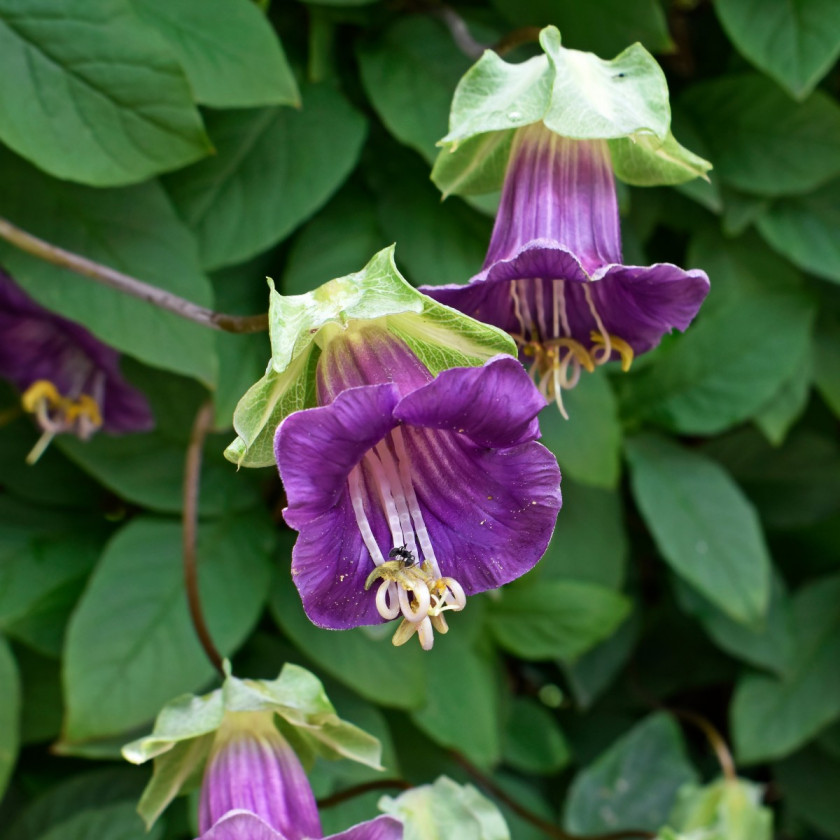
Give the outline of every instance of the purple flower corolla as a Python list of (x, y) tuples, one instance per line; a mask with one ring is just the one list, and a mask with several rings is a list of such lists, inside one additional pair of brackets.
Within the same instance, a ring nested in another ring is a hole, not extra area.
[(547, 547), (561, 503), (559, 470), (554, 456), (538, 442), (537, 414), (546, 404), (519, 362), (508, 356), (496, 356), (480, 367), (447, 369), (433, 377), (404, 342), (382, 329), (369, 326), (349, 330), (327, 342), (317, 365), (319, 407), (294, 413), (280, 424), (275, 439), (275, 455), (288, 497), (285, 520), (300, 533), (293, 552), (292, 573), (310, 620), (323, 628), (342, 629), (404, 617), (393, 639), (400, 645), (417, 632), (423, 649), (432, 648), (434, 631), (447, 632), (444, 611), (464, 609), (466, 596), (501, 586), (533, 568)]
[[(294, 751), (275, 726), (273, 711), (255, 712), (228, 712), (216, 734), (202, 785), (199, 809), (199, 840), (316, 840), (323, 837), (316, 801), (304, 771)], [(386, 815), (359, 824), (326, 840), (402, 840), (403, 830), (400, 821)]]
[(578, 141), (560, 136), (538, 123), (516, 132), (505, 177), (501, 202), (483, 269), (469, 284), (423, 288), (431, 297), (476, 318), (504, 329), (517, 341), (523, 363), (529, 366), (543, 394), (556, 401), (563, 415), (562, 391), (576, 385), (582, 369), (589, 371), (612, 359), (620, 359), (624, 370), (628, 370), (634, 356), (653, 348), (674, 327), (685, 331), (709, 290), (708, 276), (701, 270), (687, 271), (668, 263), (645, 266), (623, 266), (616, 194), (609, 148), (605, 140)]
[(67, 432), (86, 440), (99, 429), (114, 434), (149, 430), (155, 423), (146, 397), (120, 375), (118, 352), (98, 340), (82, 327), (41, 307), (25, 294), (6, 273), (0, 270), (0, 376), (9, 380), (21, 391), (23, 407), (33, 415), (44, 432), (42, 440), (30, 456), (33, 461), (54, 435)]

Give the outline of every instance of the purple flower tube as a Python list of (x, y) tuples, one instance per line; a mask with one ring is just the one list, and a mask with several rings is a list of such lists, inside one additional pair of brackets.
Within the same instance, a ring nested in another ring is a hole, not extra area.
[(626, 371), (635, 356), (651, 349), (673, 328), (686, 330), (709, 290), (708, 276), (701, 270), (685, 270), (667, 263), (644, 266), (623, 266), (616, 194), (609, 148), (606, 140), (573, 140), (554, 133), (538, 122), (516, 132), (509, 158), (500, 205), (483, 269), (467, 284), (423, 288), (428, 295), (471, 316), (507, 331), (517, 342), (523, 363), (529, 367), (545, 397), (555, 400), (565, 417), (561, 391), (575, 386), (583, 369), (589, 371), (609, 360), (619, 360)]
[[(276, 728), (272, 711), (227, 712), (216, 734), (202, 785), (199, 810), (199, 840), (317, 840), (323, 836), (315, 798), (299, 759), (289, 744)], [(326, 840), (402, 840), (403, 828), (399, 821), (389, 816), (381, 816), (357, 825)]]

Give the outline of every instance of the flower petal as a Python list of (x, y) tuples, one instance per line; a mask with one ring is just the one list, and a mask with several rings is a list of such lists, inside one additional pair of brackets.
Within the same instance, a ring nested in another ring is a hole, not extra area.
[(529, 571), (540, 559), (549, 542), (561, 504), (560, 473), (555, 457), (539, 443), (531, 442), (504, 449), (491, 449), (477, 445), (463, 434), (408, 426), (403, 432), (411, 467), (413, 483), (442, 575), (456, 578), (467, 595), (501, 586)]
[(403, 840), (403, 826), (401, 822), (392, 817), (383, 815), (369, 821), (361, 823), (341, 833), (329, 836), (324, 840)]
[(592, 292), (596, 307), (608, 332), (622, 338), (632, 346), (636, 354), (640, 354), (658, 345), (663, 335), (675, 328), (684, 331), (695, 317), (710, 288), (708, 276), (701, 270), (684, 270), (672, 264), (662, 263), (646, 267), (612, 265), (599, 270), (593, 278)]
[(388, 383), (349, 389), (340, 394), (329, 405), (296, 412), (285, 419), (278, 428), (275, 439), (275, 457), (290, 502), (283, 516), (291, 527), (300, 530), (302, 526), (333, 508), (346, 488), (349, 473), (367, 451), (386, 435), (397, 423), (392, 414), (399, 399), (398, 386)]
[(519, 361), (507, 356), (497, 356), (478, 368), (456, 368), (443, 371), (433, 381), (404, 397), (394, 411), (394, 416), (408, 425), (444, 430), (464, 434), (481, 447), (507, 447), (537, 439), (539, 435), (538, 413), (547, 405)]
[(275, 830), (260, 818), (251, 812), (244, 810), (235, 810), (229, 812), (207, 831), (203, 832), (197, 840), (291, 840), (286, 836)]

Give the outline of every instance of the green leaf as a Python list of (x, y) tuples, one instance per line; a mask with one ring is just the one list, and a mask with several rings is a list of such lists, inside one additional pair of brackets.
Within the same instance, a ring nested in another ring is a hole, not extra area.
[[(195, 242), (185, 225), (178, 219), (161, 187), (155, 182), (122, 189), (97, 190), (52, 179), (0, 147), (0, 214), (29, 232), (54, 244), (204, 306), (212, 306), (212, 289), (198, 262)], [(193, 377), (211, 385), (215, 378), (216, 362), (211, 331), (174, 314), (19, 251), (4, 241), (0, 243), (0, 260), (22, 288), (44, 306), (86, 326), (97, 338), (151, 365)]]
[(363, 44), (358, 52), (362, 81), (371, 103), (390, 132), (401, 142), (419, 152), (430, 164), (437, 155), (436, 142), (445, 134), (452, 92), (469, 65), (469, 61), (459, 49), (445, 25), (429, 16), (407, 16), (399, 19), (380, 36), (379, 40)]
[(798, 277), (783, 261), (765, 251), (756, 252), (747, 238), (730, 244), (713, 234), (698, 237), (690, 259), (704, 265), (712, 279), (712, 290), (699, 320), (686, 334), (660, 347), (644, 369), (619, 381), (625, 396), (631, 399), (630, 410), (638, 419), (648, 419), (676, 432), (705, 435), (720, 432), (760, 412), (772, 397), (795, 375), (808, 351), (815, 309), (810, 294), (799, 288)]
[[(183, 506), (183, 481), (186, 453), (186, 442), (174, 439), (157, 432), (116, 437), (99, 435), (86, 443), (68, 435), (60, 438), (57, 444), (68, 456), (120, 497), (154, 511), (168, 513), (179, 513)], [(259, 493), (256, 487), (242, 478), (218, 455), (223, 438), (211, 435), (206, 442), (200, 485), (199, 508), (202, 515), (217, 515), (226, 510), (243, 510), (253, 506), (259, 501)]]
[[(133, 768), (112, 766), (107, 768), (75, 775), (62, 780), (28, 802), (14, 821), (5, 840), (38, 840), (54, 828), (85, 812), (94, 811), (103, 806), (118, 804), (133, 805), (142, 790), (143, 774)], [(143, 828), (135, 813), (137, 824)]]
[(554, 714), (541, 704), (529, 698), (513, 696), (504, 735), (503, 746), (503, 756), (505, 763), (524, 773), (553, 774), (566, 767), (571, 758), (569, 746), (557, 722)]
[(840, 670), (836, 667), (840, 658), (840, 614), (836, 608), (840, 598), (840, 575), (813, 581), (797, 592), (793, 599), (794, 653), (790, 669), (782, 679), (750, 673), (739, 680), (730, 712), (735, 745), (739, 760), (748, 763), (787, 756), (840, 716)]
[(423, 652), (416, 643), (397, 648), (391, 644), (392, 627), (357, 628), (345, 631), (326, 631), (314, 626), (305, 615), (297, 592), (291, 583), (288, 573), (282, 573), (272, 593), (270, 607), (276, 622), (293, 643), (321, 669), (367, 699), (384, 706), (402, 708), (417, 708), (423, 705), (426, 696), (425, 675), (422, 660)]
[(22, 645), (15, 650), (22, 686), (21, 725), (21, 743), (27, 745), (56, 740), (60, 736), (63, 701), (61, 691), (60, 658), (60, 650), (48, 656), (37, 653), (26, 646)]
[(756, 424), (768, 440), (775, 446), (782, 444), (791, 428), (805, 411), (811, 391), (812, 369), (812, 357), (811, 348), (807, 347), (798, 367), (791, 376), (759, 411), (755, 417)]
[(654, 0), (600, 0), (596, 3), (581, 4), (571, 0), (492, 0), (492, 4), (503, 13), (514, 26), (544, 26), (554, 23), (563, 34), (564, 41), (576, 49), (587, 50), (603, 55), (612, 55), (632, 42), (639, 41), (653, 52), (668, 52), (673, 46), (663, 8)]
[(840, 838), (840, 803), (836, 793), (840, 785), (840, 762), (815, 747), (809, 747), (774, 766), (774, 775), (785, 798), (786, 805), (793, 810), (798, 817), (818, 831), (832, 838)]
[[(183, 580), (180, 523), (139, 517), (120, 530), (108, 545), (68, 628), (64, 678), (67, 706), (64, 736), (67, 742), (84, 741), (120, 733), (149, 719), (165, 701), (177, 693), (198, 687), (212, 675), (212, 669), (201, 650), (189, 618)], [(249, 632), (260, 613), (269, 576), (268, 555), (272, 547), (273, 530), (263, 515), (238, 515), (200, 528), (198, 550), (202, 603), (212, 637), (223, 654), (235, 649)]]
[(815, 338), (814, 365), (814, 383), (823, 398), (836, 416), (840, 416), (840, 313), (832, 313), (821, 310)]
[(450, 283), (464, 283), (481, 270), (492, 229), (490, 220), (467, 206), (457, 197), (441, 204), (439, 193), (430, 182), (427, 169), (409, 156), (391, 154), (389, 149), (387, 165), (381, 165), (372, 180), (379, 195), (377, 207), (379, 225), (389, 241), (399, 242), (399, 262), (405, 266), (408, 277), (416, 285), (440, 285)]
[(824, 279), (840, 283), (840, 244), (836, 235), (840, 221), (840, 180), (835, 179), (817, 190), (802, 196), (783, 199), (776, 202), (756, 219), (756, 226), (768, 244), (801, 268)]
[(730, 38), (742, 54), (760, 69), (766, 72), (782, 85), (797, 99), (804, 99), (832, 66), (840, 54), (840, 7), (830, 0), (719, 0), (715, 4), (717, 15)]
[(825, 94), (816, 91), (805, 103), (796, 104), (768, 78), (755, 74), (743, 74), (709, 81), (691, 87), (681, 100), (707, 145), (717, 173), (722, 181), (736, 188), (761, 195), (774, 196), (804, 193), (828, 181), (840, 172), (840, 107)]
[(110, 840), (159, 840), (163, 833), (163, 826), (158, 826), (147, 833), (146, 828), (138, 815), (135, 803), (131, 801), (124, 801), (80, 811), (43, 833), (38, 840), (89, 840), (94, 837), (106, 837)]
[(390, 241), (379, 228), (374, 202), (368, 193), (348, 186), (340, 191), (321, 212), (301, 230), (292, 243), (280, 285), (283, 294), (294, 295), (310, 292), (330, 279), (347, 275), (366, 262), (372, 253), (379, 251)]
[(566, 805), (563, 824), (566, 831), (580, 835), (610, 833), (629, 829), (654, 831), (664, 824), (680, 786), (696, 779), (696, 773), (686, 757), (680, 730), (672, 718), (664, 713), (656, 713), (647, 717), (616, 742), (590, 765), (577, 774), (572, 783)]
[(590, 375), (584, 374), (575, 389), (564, 393), (563, 401), (570, 418), (566, 421), (552, 403), (540, 415), (541, 442), (555, 454), (563, 474), (585, 484), (610, 489), (618, 484), (620, 469), (620, 452), (622, 432), (618, 416), (618, 407), (607, 377), (601, 370)]
[(366, 132), (366, 121), (337, 90), (326, 84), (304, 87), (302, 111), (279, 107), (246, 111), (217, 112), (208, 117), (208, 130), (217, 148), (216, 156), (166, 178), (165, 184), (179, 213), (196, 234), (202, 263), (206, 268), (217, 268), (243, 261), (279, 242), (324, 204), (348, 176), (358, 159)]
[(735, 483), (719, 465), (700, 454), (683, 448), (664, 438), (646, 435), (629, 439), (627, 449), (634, 497), (663, 557), (678, 575), (683, 577), (733, 619), (746, 624), (760, 620), (767, 611), (770, 594), (770, 559), (756, 512)]
[(600, 586), (575, 581), (547, 580), (532, 578), (525, 582), (505, 588), (489, 609), (489, 627), (498, 644), (511, 653), (528, 660), (554, 659), (573, 660), (598, 642), (610, 636), (627, 616), (630, 610), (630, 603), (624, 596)]
[(423, 662), (426, 667), (426, 704), (410, 714), (414, 723), (436, 743), (457, 750), (480, 767), (491, 767), (499, 761), (501, 749), (499, 723), (497, 675), (494, 658), (476, 651), (465, 636), (462, 622), (452, 619), (451, 634), (436, 642), (434, 656), (424, 655)]
[(432, 785), (417, 786), (395, 798), (383, 797), (378, 804), (383, 811), (396, 817), (404, 823), (404, 840), (448, 840), (453, 837), (462, 840), (510, 840), (510, 834), (503, 818), (496, 806), (470, 785), (459, 785), (443, 775)]
[(1, 0), (0, 11), (0, 140), (53, 176), (99, 186), (113, 186), (140, 182), (159, 172), (178, 168), (212, 151), (183, 74), (168, 46), (133, 13), (129, 0), (103, 0), (93, 5), (68, 4), (60, 0), (32, 0), (23, 5), (14, 0)]
[(729, 618), (712, 603), (686, 586), (679, 594), (684, 609), (697, 617), (710, 637), (720, 648), (738, 658), (755, 666), (782, 675), (791, 667), (795, 646), (791, 610), (788, 595), (782, 579), (776, 574), (772, 582), (770, 603), (764, 620), (757, 626), (746, 626)]
[(619, 589), (624, 579), (628, 550), (628, 544), (623, 521), (621, 498), (618, 493), (576, 484), (565, 476), (562, 484), (563, 508), (547, 551), (534, 572), (542, 578), (564, 578), (599, 584), (609, 588)]
[(300, 98), (296, 83), (277, 36), (264, 14), (252, 3), (243, 3), (236, 0), (130, 0), (138, 15), (162, 35), (181, 64), (198, 102), (216, 108), (299, 104)]
[(17, 760), (20, 738), (21, 689), (17, 666), (8, 643), (0, 635), (0, 798), (2, 798)]

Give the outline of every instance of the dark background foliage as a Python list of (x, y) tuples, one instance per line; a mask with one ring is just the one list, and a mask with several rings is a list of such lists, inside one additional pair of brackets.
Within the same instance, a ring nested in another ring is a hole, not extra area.
[[(412, 645), (397, 650), (378, 628), (331, 634), (308, 624), (288, 575), (292, 534), (281, 525), (282, 490), (272, 470), (238, 472), (221, 457), (237, 398), (265, 371), (267, 336), (218, 334), (83, 279), (0, 242), (0, 262), (40, 303), (83, 324), (124, 353), (123, 370), (153, 400), (157, 429), (122, 438), (58, 439), (35, 468), (22, 461), (38, 436), (28, 418), (14, 417), (17, 394), (0, 384), (0, 784), (8, 780), (0, 821), (7, 840), (144, 836), (133, 806), (149, 771), (120, 766), (119, 746), (147, 729), (158, 708), (177, 694), (210, 687), (214, 675), (193, 634), (183, 592), (180, 531), (184, 458), (194, 416), (209, 396), (217, 427), (205, 445), (199, 542), (201, 593), (213, 636), (240, 676), (272, 677), (288, 659), (319, 674), (340, 714), (382, 738), (388, 774), (423, 784), (443, 772), (463, 781), (481, 773), (533, 813), (578, 835), (662, 827), (681, 783), (720, 775), (715, 752), (688, 710), (720, 730), (743, 776), (765, 783), (780, 838), (840, 838), (840, 444), (840, 106), (840, 5), (834, 0), (588, 0), (479, 0), (451, 4), (476, 40), (488, 45), (523, 27), (556, 23), (566, 45), (611, 57), (637, 39), (656, 55), (669, 77), (677, 139), (715, 164), (710, 180), (672, 188), (620, 188), (625, 263), (668, 261), (708, 271), (713, 289), (693, 328), (667, 340), (624, 375), (611, 370), (586, 377), (567, 399), (570, 422), (547, 409), (542, 430), (564, 473), (564, 504), (552, 544), (537, 569), (505, 592), (473, 598), (429, 655)], [(85, 5), (58, 0), (0, 0), (0, 215), (38, 236), (217, 310), (246, 314), (266, 310), (265, 274), (291, 295), (362, 267), (373, 252), (395, 240), (397, 264), (414, 284), (464, 282), (480, 268), (492, 224), (493, 199), (441, 201), (428, 177), (455, 85), (470, 64), (437, 3), (336, 1), (320, 4), (274, 0), (264, 22), (246, 0), (110, 0)], [(361, 768), (318, 764), (311, 777), (320, 797), (373, 777)], [(376, 792), (324, 810), (325, 829), (335, 830), (374, 810)], [(180, 800), (151, 836), (191, 838), (190, 800)], [(514, 837), (529, 840), (546, 834), (503, 806)], [(287, 105), (294, 89), (277, 38), (300, 85), (302, 110)], [(535, 48), (526, 42), (505, 57), (524, 60)]]

